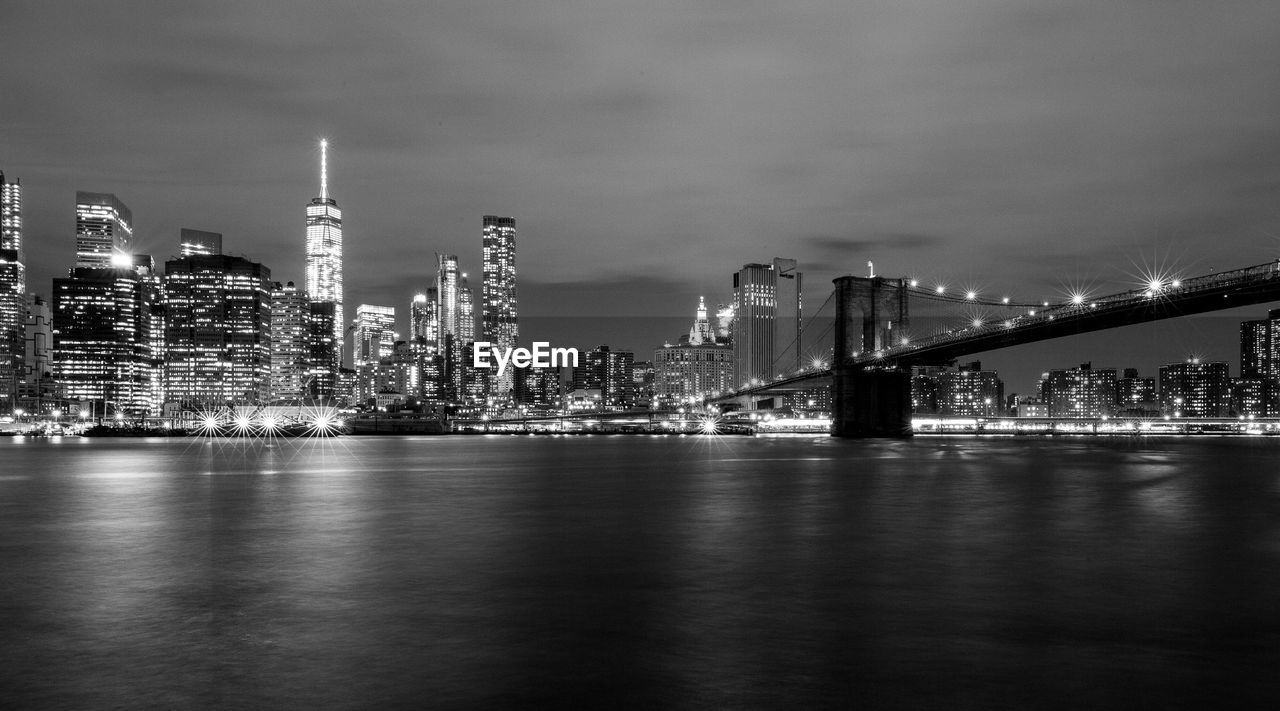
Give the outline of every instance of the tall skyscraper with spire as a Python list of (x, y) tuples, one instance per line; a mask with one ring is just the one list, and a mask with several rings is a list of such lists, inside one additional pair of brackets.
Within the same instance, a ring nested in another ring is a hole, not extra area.
[[(482, 300), (483, 339), (496, 347), (506, 349), (515, 347), (519, 332), (518, 323), (516, 289), (515, 243), (516, 231), (514, 218), (486, 215), (483, 219), (483, 269)], [(513, 371), (509, 370), (502, 375), (493, 377), (491, 392), (499, 396), (506, 396), (513, 388)]]
[(329, 196), (327, 173), (327, 140), (321, 140), (320, 194), (306, 206), (306, 290), (313, 303), (334, 303), (334, 332), (336, 361), (333, 368), (336, 375), (343, 352), (345, 322), (343, 306), (342, 216), (336, 200)]

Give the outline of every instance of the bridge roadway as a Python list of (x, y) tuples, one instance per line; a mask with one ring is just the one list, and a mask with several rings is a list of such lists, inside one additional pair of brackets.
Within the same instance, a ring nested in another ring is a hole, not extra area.
[[(1280, 262), (1274, 262), (1177, 281), (1170, 281), (1103, 297), (1030, 310), (1022, 315), (964, 327), (878, 351), (857, 353), (847, 360), (846, 367), (856, 370), (894, 370), (916, 365), (945, 365), (962, 356), (1071, 335), (1280, 300)], [(725, 404), (828, 384), (833, 380), (833, 369), (812, 369), (770, 383), (741, 390), (710, 400), (714, 404)]]

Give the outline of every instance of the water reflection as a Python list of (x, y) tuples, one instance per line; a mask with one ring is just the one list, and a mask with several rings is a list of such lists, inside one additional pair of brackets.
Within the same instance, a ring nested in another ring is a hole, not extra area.
[(1273, 601), (1280, 578), (1280, 517), (1274, 445), (1205, 441), (914, 440), (906, 442), (620, 437), (455, 437), (242, 442), (0, 442), (0, 570), (4, 570), (4, 686), (22, 707), (255, 707), (480, 706), (781, 707), (846, 705), (1018, 707), (1031, 706), (1212, 705), (1224, 684), (1245, 702), (1277, 690), (1272, 671), (1280, 660), (1280, 618)]

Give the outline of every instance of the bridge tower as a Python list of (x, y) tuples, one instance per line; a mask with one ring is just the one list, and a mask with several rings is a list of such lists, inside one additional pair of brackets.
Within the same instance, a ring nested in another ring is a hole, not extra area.
[(910, 371), (895, 367), (877, 368), (852, 366), (849, 362), (854, 355), (886, 349), (894, 344), (908, 323), (908, 294), (905, 279), (845, 276), (835, 279), (835, 334), (832, 394), (833, 418), (832, 435), (842, 437), (906, 437), (911, 435)]

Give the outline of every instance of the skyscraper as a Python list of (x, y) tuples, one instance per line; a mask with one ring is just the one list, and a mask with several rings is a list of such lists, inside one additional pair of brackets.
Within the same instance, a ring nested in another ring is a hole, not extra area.
[(132, 213), (114, 194), (76, 191), (76, 242), (77, 254), (76, 267), (91, 268), (109, 268), (113, 266), (113, 258), (129, 254), (132, 238)]
[(271, 374), (270, 400), (296, 400), (310, 396), (306, 386), (311, 363), (310, 339), (311, 312), (309, 295), (295, 286), (294, 282), (289, 282), (285, 285), (275, 282), (271, 294)]
[(340, 373), (335, 366), (338, 360), (337, 347), (334, 336), (335, 304), (331, 302), (320, 302), (310, 301), (309, 352), (308, 371), (306, 381), (305, 396), (320, 399), (334, 398), (337, 392)]
[(222, 253), (222, 243), (223, 235), (219, 233), (183, 228), (180, 231), (180, 256), (185, 257), (199, 255), (217, 255)]
[(199, 255), (167, 261), (165, 266), (166, 348), (165, 368), (167, 399), (184, 403), (188, 407), (216, 408), (225, 405), (243, 406), (263, 403), (269, 398), (271, 367), (271, 282), (269, 268), (241, 257), (222, 255)]
[(0, 170), (0, 396), (0, 406), (12, 408), (18, 381), (23, 378), (20, 368), (24, 346), (24, 332), (26, 285), (22, 214), (22, 193), (20, 181), (9, 184)]
[(467, 273), (460, 274), (457, 292), (457, 298), (458, 304), (456, 333), (459, 343), (464, 344), (475, 342), (475, 327), (474, 296), (470, 287)]
[(313, 302), (334, 304), (334, 335), (337, 360), (334, 364), (335, 373), (341, 363), (346, 325), (344, 320), (343, 297), (343, 248), (342, 215), (337, 203), (328, 193), (327, 166), (327, 141), (321, 140), (320, 196), (312, 199), (306, 209), (306, 290)]
[(799, 370), (801, 358), (800, 334), (802, 286), (796, 260), (776, 258), (769, 264), (747, 264), (734, 275), (734, 311), (733, 338), (735, 369), (735, 387), (742, 387), (755, 381), (767, 382), (782, 374)]
[[(499, 348), (515, 348), (519, 333), (516, 288), (515, 243), (516, 231), (514, 218), (485, 215), (483, 219), (483, 237), (482, 332), (483, 340)], [(501, 376), (494, 376), (492, 391), (496, 394), (504, 396), (512, 390), (514, 383), (512, 370), (508, 370)]]
[(437, 290), (439, 301), (439, 328), (441, 340), (447, 335), (456, 336), (458, 327), (458, 310), (459, 304), (458, 293), (460, 276), (457, 255), (437, 254)]
[(156, 397), (159, 387), (161, 355), (153, 351), (157, 339), (151, 331), (156, 322), (152, 313), (157, 307), (157, 291), (151, 270), (145, 265), (124, 264), (118, 260), (116, 267), (104, 268), (75, 267), (68, 277), (53, 279), (53, 323), (54, 373), (65, 397), (89, 402), (97, 417), (116, 412), (143, 415), (154, 414), (160, 405)]
[(395, 327), (395, 307), (362, 304), (357, 307), (354, 325), (354, 346), (353, 361), (356, 366), (376, 364), (383, 358), (391, 357), (396, 340)]

